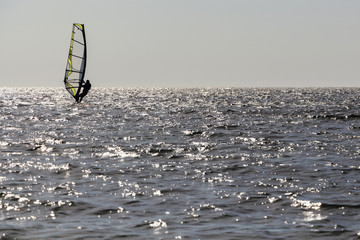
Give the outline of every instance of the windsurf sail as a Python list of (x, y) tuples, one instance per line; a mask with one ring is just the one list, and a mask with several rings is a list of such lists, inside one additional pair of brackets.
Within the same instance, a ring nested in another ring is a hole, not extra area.
[(87, 50), (86, 46), (85, 29), (83, 24), (74, 23), (72, 29), (72, 34), (69, 52), (67, 62), (65, 73), (64, 81), (66, 90), (76, 99), (80, 92), (85, 73), (86, 66)]

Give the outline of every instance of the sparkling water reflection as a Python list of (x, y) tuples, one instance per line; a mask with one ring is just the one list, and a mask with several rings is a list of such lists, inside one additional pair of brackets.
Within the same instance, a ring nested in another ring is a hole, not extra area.
[(115, 239), (119, 238), (140, 239), (355, 239), (360, 235), (359, 173), (360, 137), (359, 89), (105, 89), (95, 88), (81, 104), (74, 104), (62, 88), (0, 88), (1, 157), (0, 162), (0, 239)]

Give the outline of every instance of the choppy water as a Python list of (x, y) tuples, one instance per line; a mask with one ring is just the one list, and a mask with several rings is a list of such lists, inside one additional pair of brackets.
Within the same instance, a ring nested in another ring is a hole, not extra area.
[(75, 104), (63, 88), (0, 88), (0, 123), (1, 127), (0, 150), (0, 239), (240, 239), (356, 239), (360, 237), (360, 130), (359, 89), (95, 89), (79, 104)]

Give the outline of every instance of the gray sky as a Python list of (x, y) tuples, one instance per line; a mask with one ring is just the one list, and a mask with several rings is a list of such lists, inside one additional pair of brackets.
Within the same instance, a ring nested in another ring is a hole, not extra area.
[(86, 77), (97, 87), (360, 87), (360, 0), (354, 0), (103, 0), (0, 0), (0, 87), (34, 86), (55, 87), (62, 87), (73, 22), (85, 24), (88, 47), (88, 57)]

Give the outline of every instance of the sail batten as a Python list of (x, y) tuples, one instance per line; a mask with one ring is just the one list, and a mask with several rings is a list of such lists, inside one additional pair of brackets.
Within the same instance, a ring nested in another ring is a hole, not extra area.
[(68, 92), (75, 98), (80, 92), (83, 80), (85, 75), (87, 55), (86, 42), (85, 33), (85, 29), (83, 24), (74, 23), (72, 29), (72, 33), (69, 51), (66, 67), (64, 81), (65, 87)]
[(85, 58), (72, 54), (72, 57), (76, 57), (82, 59), (83, 59)]
[(73, 40), (73, 41), (82, 45), (84, 45), (84, 44), (75, 40)]

